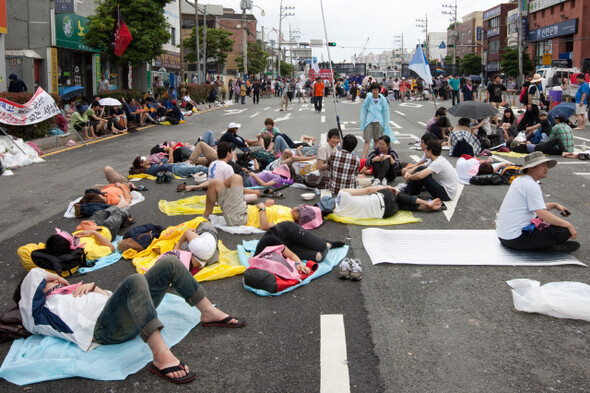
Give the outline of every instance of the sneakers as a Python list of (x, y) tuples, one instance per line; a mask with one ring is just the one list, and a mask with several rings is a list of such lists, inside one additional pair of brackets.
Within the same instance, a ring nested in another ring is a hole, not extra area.
[(347, 257), (341, 261), (338, 276), (341, 279), (349, 279), (357, 281), (362, 279), (362, 268), (360, 260), (356, 259), (351, 259)]
[(387, 178), (383, 178), (382, 181), (382, 185), (384, 186), (388, 186), (388, 183)]
[(372, 184), (372, 186), (379, 186), (381, 185), (381, 181), (379, 179), (375, 178)]
[(550, 251), (569, 253), (577, 251), (580, 247), (580, 243), (579, 243), (575, 241), (566, 241), (565, 243), (559, 244), (555, 244), (550, 247)]
[(362, 268), (361, 263), (359, 259), (355, 259), (351, 260), (351, 271), (349, 275), (350, 280), (355, 280), (357, 281), (362, 279)]
[(407, 184), (405, 183), (400, 183), (394, 187), (399, 193), (403, 193), (403, 192), (405, 189)]
[(351, 263), (350, 265), (351, 260), (347, 257), (346, 257), (341, 261), (339, 269), (338, 276), (341, 279), (347, 279), (350, 277), (351, 269)]

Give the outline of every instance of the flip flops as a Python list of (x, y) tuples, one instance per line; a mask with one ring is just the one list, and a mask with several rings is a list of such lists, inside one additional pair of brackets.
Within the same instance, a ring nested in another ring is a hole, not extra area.
[(148, 188), (144, 185), (140, 185), (138, 186), (133, 190), (138, 191), (148, 191)]
[[(229, 316), (219, 321), (209, 322), (202, 322), (201, 325), (205, 327), (220, 327), (235, 328), (239, 328), (243, 327), (246, 323), (245, 319), (230, 315)], [(231, 323), (229, 322), (234, 319), (236, 319), (238, 323)]]
[(187, 182), (186, 184), (186, 182), (182, 182), (184, 183), (179, 184), (177, 188), (177, 192), (181, 192), (186, 189)]
[(586, 153), (579, 153), (578, 155), (578, 159), (581, 160), (590, 160), (590, 154)]
[[(149, 371), (170, 382), (177, 384), (182, 384), (187, 383), (192, 381), (196, 378), (196, 374), (193, 372), (186, 372), (186, 365), (181, 361), (179, 365), (161, 369), (157, 368), (152, 361), (148, 366)], [(168, 376), (167, 374), (179, 371), (185, 371), (186, 373), (183, 377), (173, 378)]]

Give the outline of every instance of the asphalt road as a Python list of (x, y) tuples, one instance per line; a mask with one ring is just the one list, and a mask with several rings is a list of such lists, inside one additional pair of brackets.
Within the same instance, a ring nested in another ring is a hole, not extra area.
[[(30, 391), (163, 391), (320, 392), (321, 314), (343, 314), (351, 392), (574, 392), (589, 390), (590, 370), (588, 343), (590, 325), (584, 321), (565, 320), (514, 311), (510, 289), (504, 281), (515, 278), (529, 278), (541, 281), (577, 281), (590, 283), (588, 269), (577, 266), (543, 267), (448, 267), (380, 264), (372, 266), (361, 242), (361, 227), (327, 222), (314, 231), (327, 239), (344, 240), (350, 244), (349, 256), (363, 260), (364, 278), (359, 282), (338, 280), (336, 270), (299, 289), (279, 297), (259, 297), (243, 289), (241, 276), (203, 284), (213, 302), (224, 310), (247, 318), (246, 328), (233, 330), (196, 328), (172, 351), (198, 373), (197, 381), (189, 385), (176, 387), (143, 370), (122, 381), (95, 381), (76, 379), (47, 382), (26, 387)], [(145, 155), (153, 145), (169, 139), (194, 142), (207, 128), (219, 135), (231, 120), (242, 124), (241, 134), (251, 138), (262, 128), (264, 119), (271, 116), (282, 131), (295, 138), (304, 134), (319, 137), (335, 125), (335, 107), (331, 101), (325, 102), (325, 113), (313, 113), (311, 105), (294, 103), (290, 112), (278, 112), (278, 99), (262, 99), (260, 105), (235, 105), (190, 117), (186, 125), (158, 126), (46, 157), (46, 162), (16, 170), (13, 177), (0, 177), (1, 188), (0, 279), (1, 308), (8, 307), (15, 284), (24, 274), (16, 250), (25, 243), (44, 241), (55, 226), (72, 231), (79, 221), (62, 218), (68, 202), (94, 184), (104, 182), (101, 169), (105, 164), (125, 173), (135, 155)], [(465, 187), (453, 213), (414, 213), (424, 222), (386, 229), (491, 229), (507, 186)], [(547, 201), (559, 201), (572, 212), (571, 220), (578, 229), (581, 249), (574, 254), (583, 262), (589, 263), (587, 222), (589, 203), (586, 189), (590, 174), (587, 162), (561, 159), (541, 185)], [(434, 113), (433, 103), (413, 102), (404, 104), (390, 103), (393, 125), (399, 143), (394, 146), (403, 160), (410, 161), (419, 153), (408, 149), (408, 144), (423, 133), (425, 123)], [(138, 223), (178, 224), (194, 217), (168, 217), (156, 209), (159, 199), (174, 200), (189, 194), (175, 192), (177, 182), (165, 186), (142, 180), (149, 189), (145, 201), (130, 208)], [(129, 261), (123, 261), (82, 278), (112, 290), (134, 269)], [(358, 124), (360, 105), (342, 101), (337, 108), (345, 133), (360, 133)], [(219, 236), (229, 248), (257, 236), (235, 236), (223, 233)], [(458, 257), (478, 252), (471, 244), (448, 244)], [(289, 188), (282, 204), (292, 206), (300, 203), (299, 190)], [(1, 380), (0, 392), (16, 392), (25, 389)], [(9, 351), (9, 344), (1, 344), (0, 359)], [(589, 130), (575, 135), (590, 142)]]

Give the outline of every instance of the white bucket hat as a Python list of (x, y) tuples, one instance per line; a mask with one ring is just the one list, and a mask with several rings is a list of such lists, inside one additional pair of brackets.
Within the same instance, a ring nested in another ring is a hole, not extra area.
[(228, 129), (238, 128), (242, 127), (240, 126), (242, 125), (234, 122), (230, 122), (228, 126)]

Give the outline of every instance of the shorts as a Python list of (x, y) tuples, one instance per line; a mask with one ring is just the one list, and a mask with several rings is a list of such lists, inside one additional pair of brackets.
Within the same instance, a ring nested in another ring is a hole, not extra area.
[(110, 168), (104, 170), (106, 178), (110, 185), (118, 182), (121, 183), (126, 184), (128, 183), (127, 179), (112, 168), (108, 167)]
[(372, 122), (364, 129), (363, 133), (363, 137), (365, 140), (368, 139), (378, 140), (383, 134), (383, 129), (382, 125), (378, 122)]
[(575, 114), (578, 115), (583, 115), (586, 113), (587, 109), (587, 105), (580, 104), (576, 103), (576, 107)]
[(492, 101), (489, 103), (497, 109), (499, 109), (501, 106), (502, 102)]
[(225, 188), (218, 196), (218, 202), (228, 226), (239, 226), (247, 224), (247, 206), (243, 196), (243, 187), (232, 187), (230, 188)]

